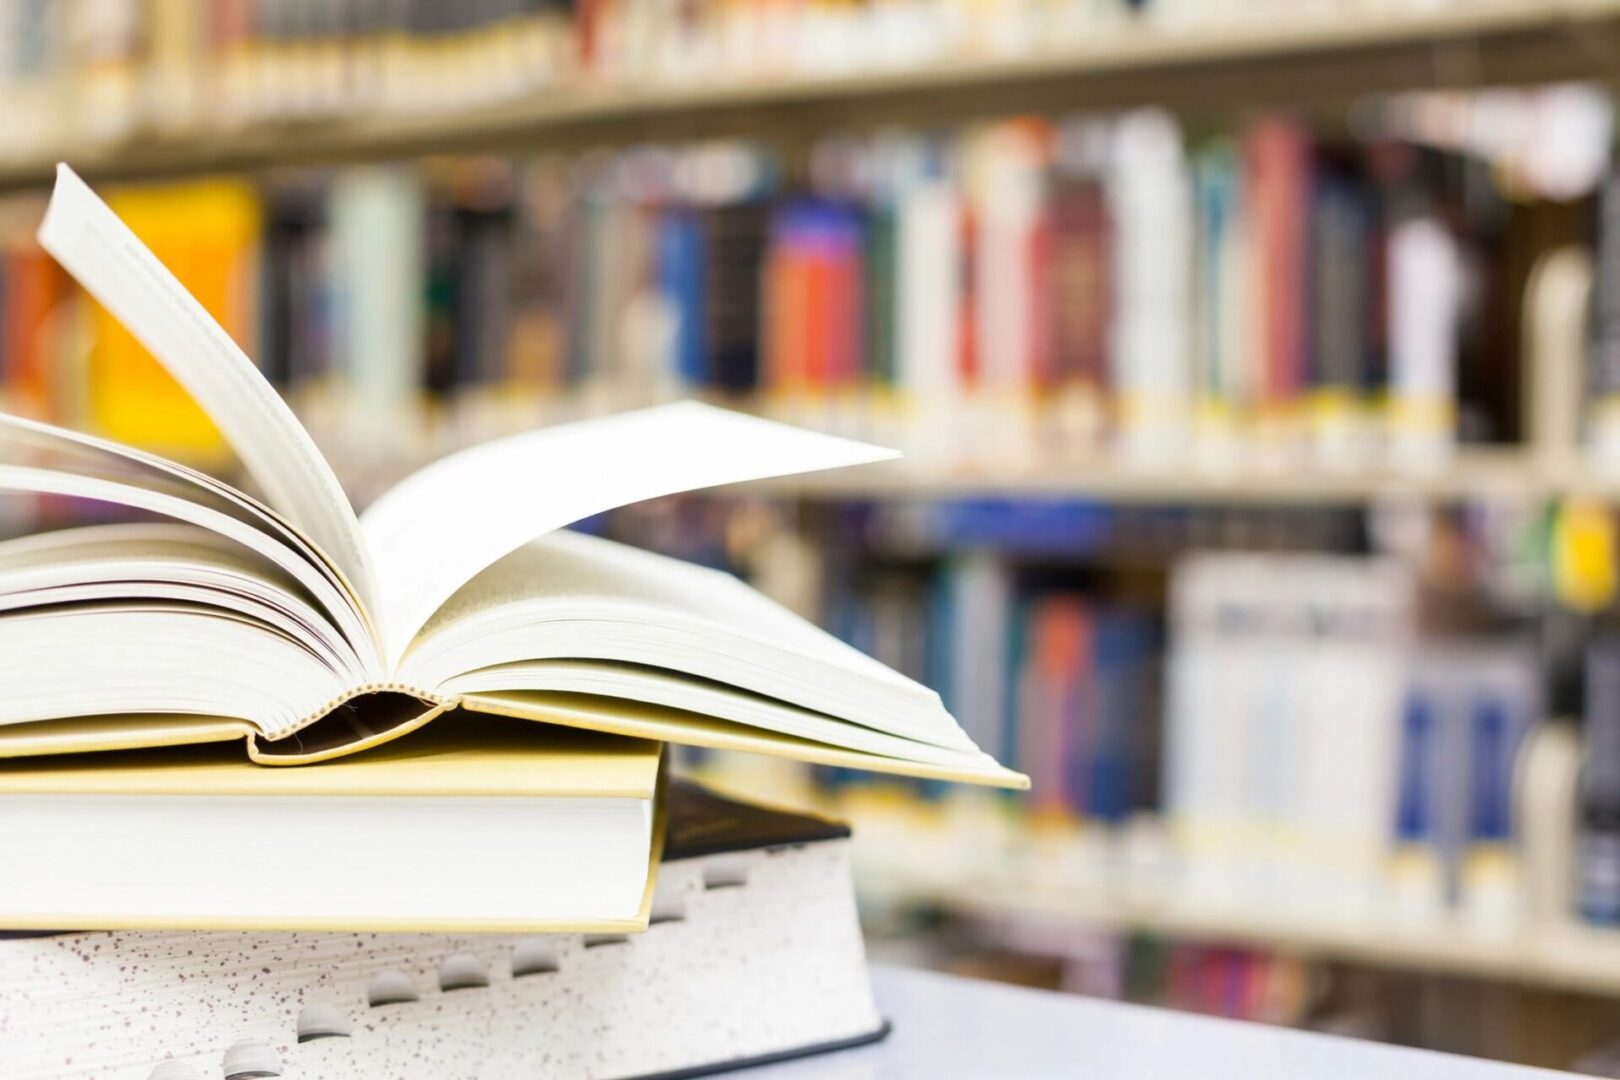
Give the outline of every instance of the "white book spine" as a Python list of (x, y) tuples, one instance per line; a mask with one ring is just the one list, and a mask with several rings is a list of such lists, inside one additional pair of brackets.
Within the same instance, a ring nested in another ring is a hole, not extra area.
[(1191, 368), (1190, 347), (1192, 231), (1189, 177), (1179, 128), (1168, 114), (1152, 109), (1128, 114), (1117, 127), (1108, 195), (1117, 230), (1115, 277), (1118, 289), (1113, 331), (1114, 384), (1119, 401), (1121, 450), (1127, 461), (1152, 465), (1174, 460), (1185, 446)]
[(897, 275), (897, 380), (913, 417), (923, 424), (914, 431), (915, 451), (934, 460), (951, 449), (949, 438), (960, 396), (957, 359), (961, 349), (959, 307), (961, 292), (961, 202), (952, 184), (944, 178), (927, 178), (902, 193), (899, 203)]
[(424, 196), (416, 170), (379, 167), (345, 171), (334, 186), (330, 202), (332, 250), (337, 287), (339, 364), (362, 407), (351, 411), (356, 418), (370, 418), (378, 436), (395, 429), (421, 390), (425, 359), (421, 314), (425, 285), (423, 221), (425, 216)]
[(1461, 266), (1456, 241), (1439, 221), (1421, 217), (1395, 226), (1388, 240), (1388, 269), (1390, 313), (1391, 447), (1397, 466), (1418, 469), (1442, 468), (1453, 451), (1456, 414), (1456, 371), (1458, 340), (1458, 307), (1461, 295)]

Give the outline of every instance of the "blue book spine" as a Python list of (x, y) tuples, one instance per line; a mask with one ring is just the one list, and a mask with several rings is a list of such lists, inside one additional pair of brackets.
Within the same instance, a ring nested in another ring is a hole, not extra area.
[(1435, 764), (1434, 744), (1437, 734), (1433, 707), (1427, 695), (1415, 689), (1408, 695), (1403, 711), (1400, 747), (1395, 838), (1401, 844), (1427, 844), (1432, 842), (1434, 821), (1430, 783)]
[(1468, 837), (1474, 843), (1506, 842), (1509, 838), (1511, 829), (1511, 781), (1514, 764), (1507, 709), (1503, 702), (1494, 696), (1483, 696), (1474, 703), (1470, 727), (1470, 747)]
[(693, 386), (706, 386), (711, 382), (706, 321), (706, 245), (701, 221), (691, 209), (678, 208), (664, 211), (659, 222), (657, 249), (657, 274), (660, 291), (675, 313), (674, 361), (677, 374), (683, 383)]
[(1086, 816), (1111, 824), (1122, 822), (1139, 800), (1133, 790), (1133, 778), (1139, 774), (1136, 759), (1139, 735), (1150, 705), (1142, 673), (1150, 646), (1150, 629), (1143, 619), (1127, 612), (1111, 612), (1097, 618), (1093, 636), (1093, 666), (1095, 689), (1088, 792)]

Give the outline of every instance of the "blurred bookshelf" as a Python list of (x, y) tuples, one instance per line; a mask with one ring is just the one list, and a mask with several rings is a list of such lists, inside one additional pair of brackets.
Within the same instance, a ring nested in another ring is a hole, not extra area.
[[(1048, 460), (1026, 465), (998, 466), (994, 463), (941, 463), (920, 455), (821, 475), (814, 474), (752, 482), (736, 490), (767, 496), (812, 500), (929, 500), (990, 498), (1085, 501), (1158, 505), (1217, 504), (1307, 506), (1362, 505), (1384, 501), (1538, 503), (1574, 496), (1608, 500), (1620, 495), (1620, 474), (1576, 462), (1548, 464), (1525, 450), (1500, 448), (1463, 450), (1445, 464), (1426, 470), (1306, 467), (1300, 468), (1211, 466), (1196, 459), (1142, 466), (1103, 457)], [(434, 455), (382, 455), (389, 475), (402, 474), (415, 464), (425, 464)], [(338, 423), (330, 423), (322, 444), (340, 446), (347, 440)], [(463, 430), (488, 432), (492, 426), (463, 418), (457, 426)], [(442, 444), (448, 453), (461, 444), (452, 438)]]
[[(367, 26), (363, 5), (330, 5), (337, 14), (323, 19), (320, 5), (282, 16), (286, 26), (216, 28), (217, 57), (172, 15), (162, 27), (152, 95), (119, 85), (127, 31), (118, 14), (87, 19), (95, 42), (85, 63), (94, 86), (84, 100), (65, 87), (29, 147), (0, 144), (0, 190), (43, 186), (57, 160), (69, 159), (91, 180), (132, 180), (548, 145), (572, 148), (664, 138), (735, 136), (769, 128), (779, 133), (1048, 108), (1114, 108), (1146, 102), (1204, 107), (1274, 100), (1280, 90), (1297, 107), (1384, 90), (1610, 78), (1612, 52), (1620, 42), (1620, 4), (1612, 0), (1489, 0), (1412, 5), (1368, 2), (1287, 4), (1217, 15), (1193, 5), (1073, 5), (1050, 12), (1017, 4), (921, 37), (924, 45), (896, 45), (901, 23), (858, 5), (842, 13), (804, 13), (802, 27), (774, 27), (775, 35), (821, 34), (824, 48), (761, 59), (745, 43), (694, 40), (685, 53), (636, 55), (632, 46), (575, 59), (572, 39), (678, 33), (676, 25), (599, 26), (546, 5), (496, 5), (492, 15), (428, 23), (404, 49), (441, 47), (456, 66), (453, 80), (432, 60), (417, 69), (386, 54), (400, 25)], [(199, 100), (244, 82), (271, 103), (215, 111), (164, 105), (187, 90)], [(433, 82), (465, 84), (438, 101), (395, 85), (422, 80), (424, 71)], [(83, 132), (79, 109), (98, 105), (107, 112), (88, 125), (111, 130)], [(629, 17), (606, 5), (599, 21)], [(247, 74), (213, 70), (239, 61)], [(982, 32), (1000, 25), (1016, 26), (1012, 33)]]
[(1495, 934), (1451, 923), (1414, 927), (1374, 920), (1356, 921), (1179, 902), (1156, 893), (1115, 891), (1106, 886), (1066, 892), (1044, 891), (1010, 883), (956, 883), (931, 890), (897, 883), (874, 884), (868, 881), (869, 894), (890, 902), (926, 903), (991, 923), (1030, 920), (1055, 927), (1084, 927), (1123, 933), (1143, 932), (1171, 937), (1269, 949), (1384, 969), (1435, 973), (1606, 996), (1620, 993), (1615, 963), (1620, 959), (1620, 936), (1570, 922), (1551, 928)]

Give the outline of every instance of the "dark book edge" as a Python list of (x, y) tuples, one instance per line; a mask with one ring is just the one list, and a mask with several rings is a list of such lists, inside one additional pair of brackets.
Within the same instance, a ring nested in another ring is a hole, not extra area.
[(874, 1044), (885, 1039), (892, 1032), (892, 1023), (885, 1018), (874, 1030), (856, 1036), (743, 1058), (731, 1059), (714, 1063), (628, 1077), (622, 1080), (687, 1080), (737, 1071)]
[(850, 837), (850, 827), (839, 822), (726, 797), (688, 779), (671, 776), (665, 797), (669, 819), (663, 861), (668, 862), (734, 852), (791, 846)]

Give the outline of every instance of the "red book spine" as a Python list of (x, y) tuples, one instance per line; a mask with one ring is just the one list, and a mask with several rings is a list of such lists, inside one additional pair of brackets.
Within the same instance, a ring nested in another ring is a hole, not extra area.
[(827, 252), (813, 250), (804, 258), (802, 278), (805, 336), (804, 365), (804, 382), (813, 392), (824, 393), (831, 383), (834, 328), (831, 322), (833, 315), (834, 266)]
[(771, 391), (793, 393), (802, 392), (805, 373), (804, 349), (805, 345), (804, 307), (801, 284), (802, 269), (796, 252), (788, 239), (779, 236), (773, 240), (765, 269), (767, 357), (766, 382)]
[(1047, 216), (1051, 259), (1044, 281), (1049, 313), (1051, 360), (1057, 382), (1072, 383), (1102, 391), (1106, 389), (1112, 291), (1110, 222), (1101, 185), (1089, 183), (1058, 191)]
[(972, 211), (964, 207), (961, 223), (961, 237), (959, 249), (964, 255), (961, 265), (961, 286), (957, 301), (957, 310), (959, 351), (956, 360), (959, 384), (970, 389), (976, 386), (978, 370), (976, 320), (977, 267), (974, 256), (976, 249), (976, 227)]
[(1030, 375), (1033, 385), (1040, 390), (1052, 389), (1059, 381), (1055, 344), (1054, 312), (1058, 309), (1047, 283), (1051, 281), (1055, 244), (1054, 228), (1050, 215), (1044, 211), (1037, 216), (1029, 235), (1025, 253), (1026, 279), (1029, 283), (1027, 319), (1029, 323)]
[(1308, 225), (1310, 182), (1310, 140), (1295, 122), (1278, 120), (1264, 122), (1249, 133), (1246, 149), (1250, 219), (1255, 230), (1258, 270), (1258, 337), (1261, 354), (1261, 400), (1270, 407), (1296, 401), (1305, 384), (1308, 287)]
[(4, 360), (3, 378), (10, 408), (27, 415), (39, 417), (47, 415), (51, 400), (50, 372), (52, 361), (49, 330), (54, 311), (64, 294), (65, 286), (56, 263), (42, 250), (30, 244), (5, 255), (4, 294), (0, 299), (0, 309), (5, 313), (3, 335), (0, 339)]

